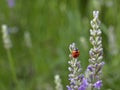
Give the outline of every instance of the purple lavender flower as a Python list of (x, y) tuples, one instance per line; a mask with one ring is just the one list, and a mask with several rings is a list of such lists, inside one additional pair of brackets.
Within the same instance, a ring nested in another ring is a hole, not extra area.
[[(81, 85), (81, 81), (83, 81), (82, 78), (83, 80), (83, 75), (81, 73), (81, 68), (80, 61), (78, 61), (78, 58), (75, 58), (71, 56), (71, 54), (70, 55), (70, 59), (72, 60), (68, 61), (68, 62), (70, 66), (68, 69), (70, 72), (71, 73), (67, 76), (69, 76), (70, 84), (68, 87), (67, 85), (67, 89), (70, 90), (78, 90), (78, 89), (80, 86)], [(72, 45), (71, 43), (69, 47), (70, 51), (71, 52), (76, 48), (75, 43), (72, 43)]]
[(94, 86), (96, 89), (100, 89), (102, 85), (102, 80), (97, 81), (95, 84), (94, 82)]
[(86, 88), (82, 85), (77, 89), (80, 90), (86, 90)]
[(7, 0), (8, 4), (9, 7), (12, 8), (14, 7), (15, 3), (15, 1), (13, 0)]
[(66, 88), (67, 86), (67, 90), (72, 90), (70, 86), (67, 85)]
[(105, 62), (100, 62), (102, 63), (96, 64), (97, 71), (96, 69), (96, 73), (97, 72), (101, 71), (103, 66), (104, 66)]
[(82, 82), (79, 88), (77, 89), (80, 90), (86, 90), (88, 86), (88, 82), (87, 79), (83, 78)]
[(86, 68), (92, 72), (93, 71), (93, 67), (90, 65)]
[(85, 87), (89, 86), (88, 85), (87, 79), (83, 78), (82, 83), (83, 86)]
[(85, 79), (86, 77), (89, 83), (89, 88), (94, 89), (94, 88), (99, 89), (100, 89), (100, 88), (102, 85), (101, 77), (102, 75), (102, 67), (104, 66), (104, 62), (102, 61), (103, 55), (102, 40), (101, 33), (102, 35), (102, 33), (99, 27), (100, 26), (99, 15), (99, 11), (93, 11), (93, 17), (94, 17), (92, 21), (91, 19), (91, 25), (92, 29), (90, 29), (90, 41), (93, 47), (90, 49), (89, 53), (90, 57), (89, 60), (90, 64), (89, 64), (85, 73)]

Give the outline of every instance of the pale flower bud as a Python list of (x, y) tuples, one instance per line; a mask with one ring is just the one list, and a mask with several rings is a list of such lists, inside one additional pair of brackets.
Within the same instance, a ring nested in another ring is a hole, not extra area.
[(2, 26), (3, 39), (4, 47), (7, 49), (11, 48), (12, 46), (11, 40), (8, 32), (7, 26), (5, 24), (3, 25)]
[(55, 83), (56, 85), (55, 90), (63, 90), (63, 85), (62, 87), (60, 76), (59, 75), (55, 75), (54, 79), (55, 77)]

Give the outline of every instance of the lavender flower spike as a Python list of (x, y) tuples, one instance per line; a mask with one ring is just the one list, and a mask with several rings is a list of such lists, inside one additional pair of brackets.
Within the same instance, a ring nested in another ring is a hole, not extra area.
[(87, 79), (90, 85), (88, 86), (93, 90), (94, 90), (95, 87), (97, 90), (100, 90), (102, 85), (101, 74), (102, 76), (102, 68), (104, 64), (103, 60), (102, 62), (103, 56), (103, 52), (102, 43), (102, 39), (101, 35), (102, 33), (99, 27), (100, 26), (99, 15), (99, 11), (93, 11), (93, 17), (94, 17), (92, 21), (91, 19), (91, 25), (92, 29), (90, 29), (90, 43), (91, 43), (93, 47), (90, 49), (89, 54), (90, 58), (89, 59), (89, 64), (85, 74), (85, 76)]
[[(83, 75), (81, 73), (81, 69), (80, 60), (79, 62), (77, 57), (73, 57), (70, 53), (70, 59), (72, 60), (68, 61), (68, 62), (70, 66), (68, 69), (70, 72), (69, 76), (70, 84), (71, 85), (67, 85), (67, 89), (70, 90), (78, 90), (78, 89), (80, 86), (82, 81)], [(73, 44), (70, 44), (69, 48), (71, 53), (72, 53), (72, 51), (76, 49), (75, 43), (71, 43)]]
[(9, 33), (8, 32), (8, 28), (6, 24), (3, 24), (2, 27), (3, 40), (4, 45), (5, 49), (10, 49), (12, 46), (12, 44)]
[(55, 90), (63, 90), (63, 85), (62, 87), (60, 76), (59, 75), (55, 75), (54, 77), (55, 79), (55, 83), (56, 85)]

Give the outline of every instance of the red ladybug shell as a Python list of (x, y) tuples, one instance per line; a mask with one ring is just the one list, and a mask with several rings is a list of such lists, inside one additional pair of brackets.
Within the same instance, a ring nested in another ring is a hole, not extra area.
[(72, 51), (72, 57), (76, 58), (80, 55), (80, 51), (77, 49), (76, 49)]

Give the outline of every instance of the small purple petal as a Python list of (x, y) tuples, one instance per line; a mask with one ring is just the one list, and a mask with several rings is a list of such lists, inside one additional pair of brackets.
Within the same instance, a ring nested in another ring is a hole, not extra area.
[(75, 83), (74, 82), (70, 82), (71, 85), (75, 85)]
[(101, 64), (97, 64), (96, 68), (99, 69), (97, 71), (99, 72), (101, 70), (105, 63), (103, 62), (99, 63)]
[(94, 82), (94, 86), (96, 89), (100, 89), (102, 85), (102, 80), (97, 81), (95, 84)]
[(87, 68), (88, 68), (88, 71), (89, 69), (92, 73), (93, 69), (92, 66), (89, 65)]
[(67, 90), (72, 90), (70, 86), (67, 85), (66, 88), (67, 86)]
[(83, 78), (82, 81), (82, 83), (78, 89), (79, 90), (86, 90), (88, 86), (88, 84), (87, 79)]
[(100, 62), (101, 66), (104, 66), (105, 62), (101, 62), (101, 64)]
[(82, 85), (77, 89), (80, 90), (86, 90), (86, 88)]
[(83, 86), (85, 87), (89, 86), (88, 85), (87, 79), (83, 78), (82, 83)]

